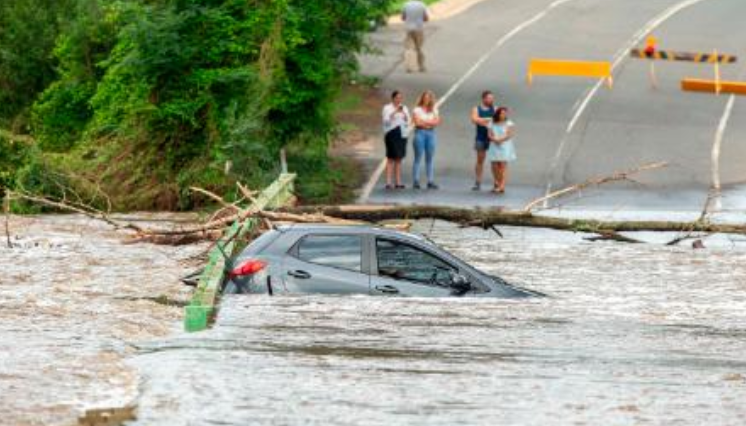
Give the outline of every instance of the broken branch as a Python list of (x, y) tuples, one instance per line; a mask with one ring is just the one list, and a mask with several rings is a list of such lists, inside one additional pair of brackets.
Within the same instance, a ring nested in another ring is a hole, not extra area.
[(140, 233), (144, 232), (143, 228), (137, 225), (130, 223), (121, 223), (110, 218), (103, 212), (87, 206), (79, 205), (58, 201), (48, 198), (17, 191), (7, 191), (11, 198), (27, 200), (28, 201), (61, 210), (75, 212), (94, 219), (100, 220), (112, 226), (117, 230), (130, 230)]
[(555, 191), (533, 200), (526, 205), (523, 209), (524, 212), (531, 212), (539, 205), (553, 199), (561, 197), (581, 191), (592, 186), (598, 186), (613, 182), (626, 181), (630, 181), (630, 176), (644, 171), (648, 171), (663, 168), (668, 166), (668, 162), (657, 162), (648, 164), (635, 168), (615, 173), (609, 176), (592, 178), (580, 183)]

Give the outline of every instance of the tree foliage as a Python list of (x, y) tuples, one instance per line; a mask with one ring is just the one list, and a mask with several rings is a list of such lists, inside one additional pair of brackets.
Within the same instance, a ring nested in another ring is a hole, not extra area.
[[(187, 208), (194, 204), (185, 188), (194, 185), (227, 190), (237, 178), (260, 186), (277, 176), (279, 148), (288, 147), (291, 163), (303, 169), (307, 197), (324, 197), (331, 186), (326, 150), (333, 127), (332, 104), (342, 78), (356, 69), (355, 53), (360, 50), (371, 21), (386, 11), (390, 0), (313, 0), (27, 0), (0, 5), (0, 23), (13, 22), (20, 37), (0, 28), (0, 55), (11, 55), (20, 65), (0, 67), (0, 100), (7, 99), (0, 111), (0, 124), (16, 120), (19, 115), (31, 118), (29, 128), (42, 158), (34, 159), (34, 173), (50, 168), (80, 176), (101, 186), (126, 208)], [(28, 169), (15, 175), (17, 185), (35, 181)], [(34, 49), (24, 55), (20, 40), (34, 43)], [(33, 8), (48, 5), (41, 16), (31, 16)], [(31, 19), (36, 30), (21, 26), (20, 22)]]

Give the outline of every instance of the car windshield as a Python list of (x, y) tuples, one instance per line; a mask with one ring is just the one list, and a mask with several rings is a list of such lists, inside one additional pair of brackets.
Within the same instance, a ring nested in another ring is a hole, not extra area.
[[(458, 256), (447, 250), (425, 236), (423, 236), (424, 240), (423, 242), (430, 246), (434, 249), (444, 253), (451, 259), (456, 261), (461, 264), (466, 265), (471, 269), (471, 273), (475, 272), (483, 278), (499, 285), (511, 285), (500, 278), (475, 267)], [(476, 293), (486, 293), (490, 291), (490, 288), (483, 284), (476, 282), (472, 282), (472, 285)]]

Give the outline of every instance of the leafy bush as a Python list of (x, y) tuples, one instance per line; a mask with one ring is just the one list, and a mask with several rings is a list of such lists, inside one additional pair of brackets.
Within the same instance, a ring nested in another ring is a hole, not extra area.
[(5, 188), (14, 188), (16, 181), (16, 174), (20, 166), (28, 162), (31, 155), (31, 147), (27, 144), (20, 142), (12, 141), (0, 134), (0, 195), (4, 196), (5, 192)]
[[(196, 206), (188, 188), (196, 184), (221, 192), (231, 191), (237, 179), (258, 187), (272, 181), (279, 170), (279, 150), (286, 146), (293, 170), (302, 174), (301, 195), (308, 199), (328, 199), (335, 190), (335, 176), (329, 170), (327, 147), (333, 128), (333, 102), (341, 80), (356, 69), (355, 53), (363, 48), (364, 35), (372, 20), (386, 11), (390, 0), (359, 0), (352, 2), (329, 0), (64, 0), (66, 9), (52, 8), (42, 22), (58, 19), (26, 65), (39, 64), (41, 72), (32, 95), (20, 104), (35, 100), (31, 115), (32, 131), (46, 160), (64, 175), (73, 177), (69, 183), (90, 182), (111, 194), (118, 209), (191, 208)], [(24, 6), (1, 6), (19, 16), (30, 13)], [(41, 169), (31, 167), (23, 177), (30, 183)], [(3, 37), (0, 28), (0, 55), (12, 40)], [(14, 109), (0, 112), (0, 120), (18, 112)], [(38, 6), (52, 0), (28, 0)], [(0, 85), (4, 82), (0, 65)]]

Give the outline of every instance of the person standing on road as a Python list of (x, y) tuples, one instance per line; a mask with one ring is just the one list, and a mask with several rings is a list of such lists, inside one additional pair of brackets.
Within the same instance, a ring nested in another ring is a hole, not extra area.
[[(423, 1), (417, 0), (410, 0), (405, 3), (402, 10), (402, 20), (404, 21), (406, 29), (405, 48), (405, 60), (406, 70), (410, 73), (416, 71), (425, 72), (425, 57), (423, 52), (424, 38), (424, 24), (429, 21), (429, 13), (426, 6)], [(414, 63), (414, 59), (410, 58), (416, 55), (416, 68)]]
[(515, 161), (517, 158), (513, 141), (515, 133), (515, 125), (508, 117), (508, 109), (504, 107), (499, 107), (496, 111), (493, 117), (493, 121), (489, 129), (489, 135), (490, 145), (487, 155), (487, 159), (491, 162), (494, 181), (493, 193), (500, 194), (504, 193), (508, 175), (508, 163)]
[[(403, 104), (403, 95), (396, 89), (391, 96), (391, 103), (384, 106), (382, 113), (385, 145), (387, 162), (386, 167), (386, 190), (406, 188), (401, 181), (401, 164), (402, 160), (406, 155), (406, 147), (411, 119), (410, 113), (407, 107)], [(395, 180), (395, 186), (391, 183)]]
[(438, 189), (438, 185), (434, 182), (434, 157), (437, 143), (435, 128), (441, 124), (441, 119), (437, 110), (435, 96), (432, 91), (427, 90), (420, 95), (416, 107), (413, 111), (413, 119), (415, 127), (415, 132), (414, 145), (415, 155), (413, 167), (413, 189), (420, 189), (420, 174), (421, 160), (423, 156), (425, 157), (427, 180), (427, 189)]
[(487, 152), (491, 144), (489, 137), (489, 127), (492, 123), (492, 120), (495, 113), (495, 108), (494, 104), (495, 100), (494, 95), (491, 91), (483, 91), (481, 99), (481, 104), (472, 108), (471, 119), (472, 123), (476, 126), (476, 132), (474, 148), (476, 152), (475, 177), (475, 183), (472, 190), (476, 191), (480, 190), (482, 181), (484, 164)]

